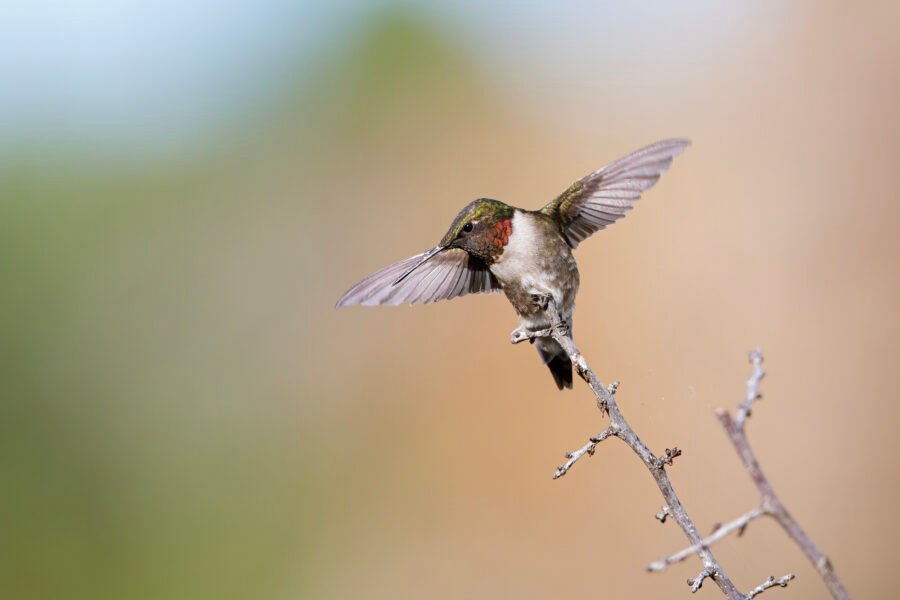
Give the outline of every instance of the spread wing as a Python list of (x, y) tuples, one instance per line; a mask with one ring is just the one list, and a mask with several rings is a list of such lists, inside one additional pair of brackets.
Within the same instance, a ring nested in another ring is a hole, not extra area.
[(367, 306), (386, 305), (398, 305), (404, 303), (429, 303), (473, 293), (488, 293), (500, 290), (500, 285), (484, 264), (461, 249), (448, 249), (434, 255), (400, 282), (394, 285), (396, 280), (423, 257), (424, 253), (406, 259), (384, 268), (366, 277), (351, 288), (338, 300), (336, 307), (359, 305)]
[(541, 212), (557, 219), (562, 225), (563, 234), (569, 245), (574, 248), (587, 237), (624, 217), (626, 212), (632, 209), (642, 192), (652, 187), (671, 164), (674, 157), (682, 153), (690, 144), (689, 140), (674, 139), (658, 142), (640, 149), (586, 176), (573, 184), (555, 200), (543, 208)]

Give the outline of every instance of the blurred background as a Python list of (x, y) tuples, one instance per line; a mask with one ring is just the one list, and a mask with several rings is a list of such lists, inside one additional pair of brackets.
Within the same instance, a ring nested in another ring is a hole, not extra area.
[[(4, 598), (471, 598), (686, 598), (696, 558), (651, 576), (643, 566), (685, 545), (683, 533), (652, 518), (663, 503), (651, 478), (625, 446), (612, 440), (562, 480), (550, 480), (563, 455), (606, 427), (585, 387), (560, 394), (532, 348), (507, 343), (516, 318), (503, 296), (479, 296), (429, 306), (333, 310), (338, 295), (374, 269), (433, 246), (459, 208), (481, 195), (536, 209), (584, 174), (646, 143), (681, 135), (695, 142), (628, 218), (578, 249), (582, 280), (575, 328), (581, 349), (604, 380), (620, 379), (620, 407), (653, 451), (676, 445), (685, 451), (671, 472), (677, 490), (703, 532), (754, 507), (758, 499), (713, 414), (742, 400), (749, 348), (763, 347), (768, 374), (748, 431), (762, 464), (793, 514), (831, 558), (854, 598), (896, 598), (900, 587), (892, 576), (900, 486), (897, 466), (900, 216), (900, 14), (897, 3), (781, 2), (515, 3), (108, 1), (0, 3), (0, 533), (0, 595)], [(799, 577), (778, 597), (807, 600), (827, 595), (814, 570), (774, 523), (761, 521), (715, 550), (742, 590), (793, 570)]]

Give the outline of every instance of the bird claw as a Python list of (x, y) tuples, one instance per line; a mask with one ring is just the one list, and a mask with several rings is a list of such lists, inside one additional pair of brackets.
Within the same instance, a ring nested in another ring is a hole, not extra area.
[(542, 311), (546, 311), (548, 308), (553, 298), (548, 294), (536, 293), (531, 293), (531, 300), (535, 307)]

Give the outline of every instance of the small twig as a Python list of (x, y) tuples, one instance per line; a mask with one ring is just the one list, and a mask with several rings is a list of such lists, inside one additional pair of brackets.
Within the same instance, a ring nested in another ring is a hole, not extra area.
[(749, 353), (749, 359), (753, 367), (752, 372), (747, 381), (747, 389), (745, 399), (737, 408), (735, 418), (737, 426), (743, 430), (747, 418), (751, 416), (752, 406), (754, 402), (762, 398), (762, 394), (759, 391), (759, 386), (766, 373), (762, 370), (763, 355), (759, 347)]
[(667, 518), (670, 514), (668, 506), (663, 506), (659, 512), (655, 516), (655, 518), (664, 524)]
[(778, 586), (783, 588), (787, 586), (789, 582), (795, 578), (794, 573), (790, 573), (776, 580), (774, 576), (771, 576), (764, 582), (749, 592), (746, 597), (746, 600), (751, 600), (768, 589), (774, 587)]
[(671, 466), (674, 464), (674, 459), (682, 455), (682, 451), (676, 447), (671, 448), (673, 449), (665, 448), (665, 454), (658, 457), (656, 464), (658, 469), (663, 469), (666, 465)]
[(610, 435), (614, 435), (614, 431), (610, 428), (608, 428), (596, 436), (591, 438), (588, 444), (577, 450), (566, 454), (568, 459), (565, 464), (558, 466), (553, 476), (554, 480), (564, 476), (575, 463), (584, 455), (593, 456), (595, 452), (597, 444), (607, 439)]
[(727, 410), (720, 409), (715, 413), (726, 432), (744, 467), (760, 493), (762, 507), (766, 513), (777, 521), (789, 536), (800, 548), (819, 573), (832, 596), (836, 600), (850, 600), (850, 595), (844, 587), (828, 557), (821, 552), (808, 535), (788, 512), (761, 468), (747, 438), (744, 426), (754, 400), (761, 397), (758, 387), (764, 373), (761, 367), (763, 359), (762, 352), (758, 349), (750, 353), (750, 360), (753, 366), (753, 371), (747, 382), (747, 390), (744, 402), (739, 405), (733, 419)]
[(738, 518), (717, 527), (711, 535), (705, 538), (699, 543), (685, 548), (660, 560), (647, 565), (647, 570), (653, 572), (662, 572), (668, 565), (682, 561), (694, 554), (702, 547), (708, 547), (735, 531), (741, 532), (750, 522), (766, 514), (765, 510), (761, 507), (757, 507)]
[(715, 572), (712, 568), (707, 567), (700, 572), (696, 578), (692, 579), (688, 579), (687, 582), (691, 587), (691, 592), (695, 593), (701, 588), (703, 583), (706, 578), (713, 578), (715, 581)]
[[(575, 463), (584, 455), (593, 456), (596, 450), (596, 445), (605, 440), (611, 435), (615, 435), (615, 431), (611, 426), (599, 434), (589, 439), (589, 443), (575, 451), (566, 453), (567, 461), (564, 465), (558, 466), (553, 476), (554, 480), (564, 476)], [(615, 394), (620, 384), (618, 381), (614, 381), (608, 386), (607, 390), (610, 395)]]

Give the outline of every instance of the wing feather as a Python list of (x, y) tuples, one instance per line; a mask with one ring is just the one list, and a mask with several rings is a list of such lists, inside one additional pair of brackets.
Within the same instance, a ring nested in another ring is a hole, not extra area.
[(488, 293), (501, 290), (499, 284), (484, 264), (461, 249), (450, 249), (438, 253), (420, 266), (401, 282), (394, 285), (395, 280), (417, 262), (425, 253), (411, 257), (388, 266), (368, 276), (349, 289), (337, 302), (336, 307), (359, 305), (365, 306), (386, 305), (398, 305), (404, 303), (429, 303), (474, 293)]
[(690, 144), (689, 140), (673, 139), (659, 142), (640, 149), (586, 176), (572, 185), (556, 199), (542, 209), (543, 213), (556, 218), (562, 225), (562, 234), (573, 249), (586, 238), (623, 217), (641, 197), (641, 193), (651, 188), (671, 165), (674, 157), (682, 153)]

